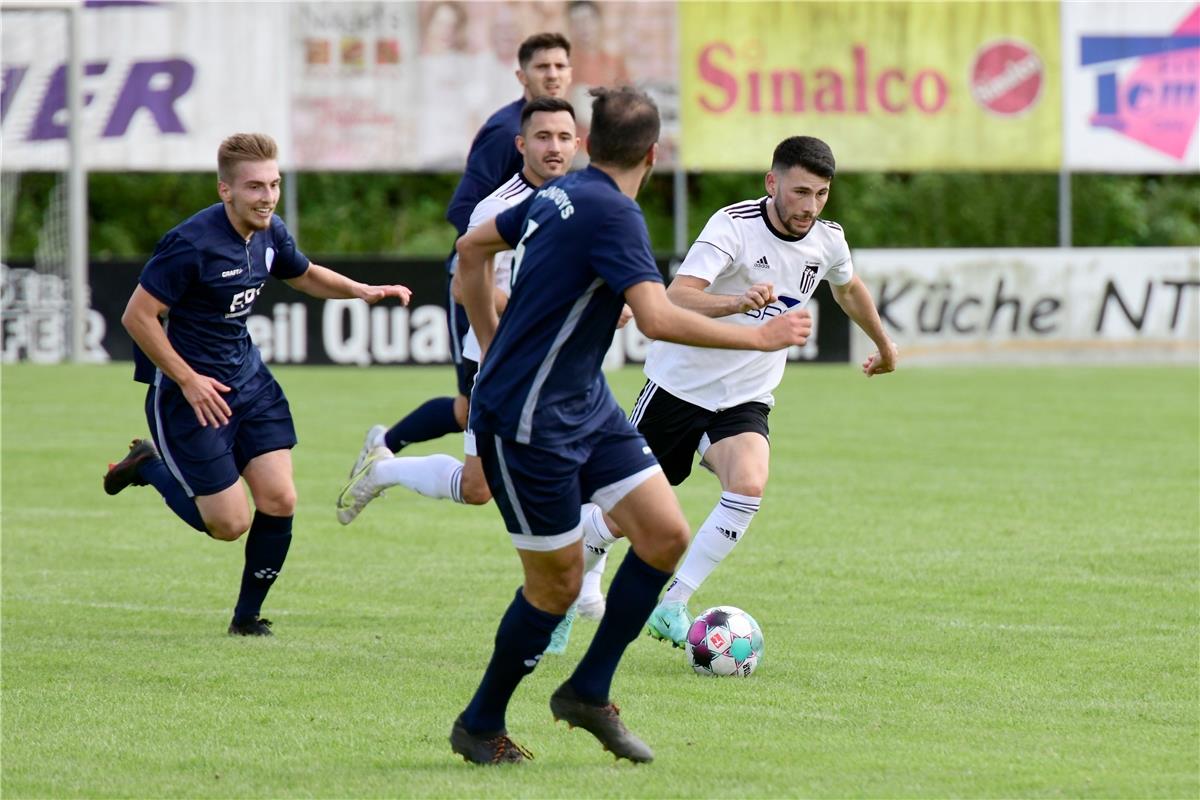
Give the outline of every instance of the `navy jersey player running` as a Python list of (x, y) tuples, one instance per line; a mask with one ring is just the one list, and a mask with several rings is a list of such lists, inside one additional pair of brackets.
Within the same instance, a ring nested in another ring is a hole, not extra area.
[[(540, 97), (565, 98), (571, 84), (570, 43), (559, 33), (539, 33), (525, 39), (519, 47), (516, 76), (524, 90), (521, 97), (497, 110), (478, 131), (469, 151), (465, 171), (448, 206), (446, 217), (460, 237), (468, 230), (472, 213), (478, 204), (511, 179), (525, 165), (514, 139), (520, 134), (522, 111), (527, 102)], [(355, 470), (361, 468), (365, 455), (382, 445), (395, 454), (408, 444), (435, 439), (464, 430), (467, 418), (468, 398), (476, 367), (474, 360), (463, 359), (462, 346), (469, 327), (464, 308), (453, 296), (451, 285), (456, 257), (452, 253), (447, 263), (448, 277), (446, 303), (452, 355), (457, 375), (457, 396), (431, 398), (388, 429), (380, 425), (369, 428)]]
[[(143, 270), (121, 320), (137, 346), (135, 379), (150, 384), (144, 408), (153, 439), (135, 439), (126, 458), (108, 469), (103, 486), (110, 496), (130, 485), (153, 485), (180, 519), (215, 539), (233, 541), (248, 531), (242, 582), (229, 633), (239, 635), (271, 635), (270, 622), (258, 616), (267, 593), (281, 570), (290, 545), (296, 497), (290, 449), (298, 442), (287, 400), (250, 339), (245, 322), (268, 277), (284, 280), (296, 289), (319, 298), (358, 298), (372, 304), (390, 296), (407, 303), (411, 294), (406, 287), (364, 285), (309, 261), (300, 251), (281, 220), (273, 214), (281, 190), (276, 143), (265, 134), (236, 134), (223, 141), (218, 150), (218, 190), (221, 202), (202, 210), (165, 234)], [(244, 478), (255, 503), (252, 520), (240, 478)]]
[[(607, 608), (588, 649), (571, 677), (553, 693), (549, 704), (554, 717), (588, 730), (619, 758), (642, 762), (652, 760), (652, 751), (625, 727), (608, 695), (617, 664), (647, 618), (689, 539), (687, 521), (655, 458), (617, 404), (600, 371), (625, 301), (631, 306), (642, 331), (651, 337), (715, 347), (774, 350), (805, 342), (812, 320), (806, 311), (784, 314), (764, 325), (748, 328), (723, 325), (672, 304), (667, 298), (635, 197), (656, 160), (659, 128), (658, 110), (646, 94), (628, 88), (594, 90), (589, 169), (546, 183), (523, 203), (476, 227), (458, 242), (463, 300), (484, 354), (471, 403), (471, 425), (487, 479), (522, 563), (524, 580), (499, 624), (495, 648), (478, 689), (451, 729), (452, 750), (475, 764), (523, 760), (526, 752), (507, 737), (505, 711), (519, 682), (535, 668), (555, 629), (578, 594), (583, 567), (579, 505), (589, 498), (613, 515), (632, 545), (611, 583)], [(515, 247), (512, 296), (498, 323), (488, 256)]]
[[(414, 457), (395, 456), (384, 446), (369, 437), (352, 470), (350, 480), (337, 499), (337, 517), (342, 524), (350, 524), (375, 497), (390, 487), (400, 485), (429, 497), (451, 499), (456, 502), (477, 505), (486, 504), (492, 498), (469, 431), (464, 431), (464, 461), (445, 454)], [(545, 182), (566, 173), (578, 149), (579, 140), (575, 133), (574, 108), (562, 98), (538, 97), (526, 104), (522, 112), (522, 131), (517, 137), (518, 148), (525, 155), (522, 169), (478, 205), (472, 215), (472, 227), (520, 203)], [(496, 281), (495, 300), (498, 311), (507, 304), (513, 251), (507, 251), (493, 256), (493, 271)], [(478, 343), (473, 333), (469, 333), (464, 343), (464, 358), (474, 365), (479, 357)]]

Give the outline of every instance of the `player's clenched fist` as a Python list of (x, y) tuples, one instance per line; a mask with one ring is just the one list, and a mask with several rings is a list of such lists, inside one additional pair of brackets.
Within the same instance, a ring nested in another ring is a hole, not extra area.
[(885, 346), (868, 357), (862, 366), (863, 372), (868, 378), (878, 374), (886, 374), (894, 371), (898, 360), (898, 349), (894, 343), (889, 341)]
[(777, 300), (772, 283), (759, 283), (751, 286), (741, 295), (739, 306), (739, 312), (761, 309)]
[(762, 336), (762, 345), (759, 349), (766, 351), (778, 350), (795, 345), (804, 345), (811, 334), (813, 323), (811, 314), (806, 308), (783, 314), (774, 318), (758, 330)]

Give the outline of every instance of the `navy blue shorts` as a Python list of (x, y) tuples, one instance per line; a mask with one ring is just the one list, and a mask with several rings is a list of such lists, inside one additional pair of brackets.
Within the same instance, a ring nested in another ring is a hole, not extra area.
[(525, 445), (484, 432), (476, 432), (476, 445), (492, 494), (517, 547), (534, 550), (556, 550), (580, 539), (580, 507), (583, 502), (593, 501), (607, 511), (660, 468), (645, 440), (624, 417), (619, 408), (600, 429), (581, 440), (552, 448)]
[(451, 288), (452, 274), (448, 273), (446, 287), (447, 317), (452, 357), (456, 370), (458, 394), (469, 397), (478, 363), (463, 358), (463, 343), (469, 329), (469, 322), (465, 308), (454, 300)]
[(207, 496), (221, 491), (236, 483), (249, 461), (264, 453), (295, 447), (297, 439), (288, 401), (276, 380), (265, 369), (244, 388), (222, 395), (232, 411), (229, 423), (217, 428), (200, 425), (192, 408), (177, 385), (168, 379), (160, 377), (161, 385), (152, 385), (147, 394), (145, 408), (150, 430), (166, 465), (190, 496)]

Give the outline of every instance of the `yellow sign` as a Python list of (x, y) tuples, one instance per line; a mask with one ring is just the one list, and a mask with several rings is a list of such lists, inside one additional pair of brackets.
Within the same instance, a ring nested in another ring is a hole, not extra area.
[(983, 2), (729, 2), (680, 4), (682, 153), (685, 167), (697, 170), (766, 170), (775, 144), (791, 135), (812, 135), (826, 140), (834, 150), (839, 170), (1057, 170), (1061, 164), (1060, 28), (1057, 2)]

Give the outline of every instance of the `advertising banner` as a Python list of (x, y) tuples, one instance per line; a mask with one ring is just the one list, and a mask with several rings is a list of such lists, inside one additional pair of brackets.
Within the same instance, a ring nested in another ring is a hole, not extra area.
[[(328, 266), (361, 281), (404, 284), (413, 290), (412, 305), (405, 307), (390, 301), (372, 308), (359, 301), (317, 299), (296, 291), (277, 280), (268, 280), (247, 321), (248, 330), (267, 363), (363, 366), (450, 364), (451, 354), (444, 307), (445, 271), (441, 260), (380, 261), (320, 259)], [(0, 350), (3, 362), (60, 363), (68, 357), (66, 279), (39, 273), (25, 265), (0, 265), (0, 305), (2, 312)], [(85, 340), (85, 360), (97, 363), (132, 359), (132, 342), (119, 321), (143, 267), (142, 262), (94, 263), (90, 270), (90, 303)], [(827, 284), (821, 283), (811, 302), (815, 334), (803, 348), (795, 348), (788, 354), (793, 361), (847, 361), (850, 349), (848, 319), (833, 300)], [(649, 343), (632, 322), (616, 334), (606, 362), (607, 368), (644, 360)], [(669, 265), (664, 259), (659, 266), (666, 276)]]
[(475, 133), (496, 109), (521, 97), (523, 89), (515, 75), (519, 45), (529, 35), (545, 31), (563, 32), (572, 43), (573, 86), (567, 98), (575, 105), (582, 134), (587, 132), (591, 87), (633, 82), (647, 89), (659, 104), (664, 116), (664, 164), (671, 161), (678, 124), (674, 2), (625, 4), (546, 2), (421, 2), (411, 3), (363, 2), (294, 4), (290, 65), (294, 77), (293, 116), (298, 165), (307, 169), (386, 169), (461, 170)]
[(775, 145), (786, 137), (803, 133), (828, 140), (843, 170), (1058, 170), (1061, 160), (1061, 133), (1059, 9), (1057, 3), (1014, 2), (923, 3), (919, 2), (733, 2), (680, 4), (683, 163), (690, 170), (763, 170)]
[[(282, 163), (288, 163), (287, 118), (288, 104), (285, 62), (288, 5), (280, 3), (87, 3), (82, 13), (82, 135), (86, 168), (102, 170), (215, 170), (216, 150), (222, 139), (236, 131), (261, 131), (273, 134), (282, 146)], [(0, 116), (4, 169), (61, 170), (67, 164), (66, 113), (67, 16), (64, 12), (3, 10)]]
[[(904, 363), (1069, 362), (1177, 362), (1195, 365), (1200, 357), (1200, 252), (1193, 248), (1080, 248), (1076, 249), (934, 250), (858, 250), (854, 255), (856, 267), (874, 295), (883, 323), (899, 346)], [(874, 349), (872, 343), (855, 328), (851, 357), (858, 360)]]
[(1200, 172), (1200, 144), (1197, 129), (1200, 118), (1200, 2), (1171, 0), (1145, 3), (1071, 2), (1062, 4), (1064, 65), (1066, 168), (1077, 171), (1130, 172)]
[[(574, 84), (568, 97), (577, 107), (582, 133), (587, 131), (592, 86), (632, 82), (646, 89), (657, 100), (664, 119), (661, 163), (673, 163), (678, 124), (675, 3), (654, 1), (623, 6), (584, 2), (459, 2), (452, 0), (409, 2), (135, 3), (92, 0), (81, 11), (84, 68), (83, 127), (85, 166), (93, 170), (212, 170), (219, 141), (235, 131), (267, 131), (279, 141), (284, 169), (460, 171), (476, 131), (495, 110), (521, 97), (523, 89), (516, 76), (518, 46), (529, 34), (561, 30), (573, 43)], [(64, 169), (67, 160), (66, 113), (67, 14), (62, 12), (3, 10), (0, 121), (5, 169)]]

